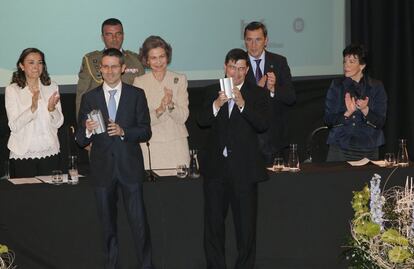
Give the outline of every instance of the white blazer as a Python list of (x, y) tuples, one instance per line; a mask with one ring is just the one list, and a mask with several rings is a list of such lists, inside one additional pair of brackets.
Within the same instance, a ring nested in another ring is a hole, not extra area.
[(10, 158), (16, 159), (31, 158), (40, 158), (58, 154), (60, 149), (57, 133), (58, 128), (63, 124), (64, 119), (60, 101), (57, 105), (55, 110), (51, 112), (48, 111), (48, 101), (50, 96), (59, 89), (57, 85), (54, 81), (48, 87), (39, 82), (40, 94), (38, 108), (33, 114), (31, 110), (32, 96), (28, 86), (21, 88), (15, 83), (8, 86), (5, 91), (5, 103), (8, 120), (8, 124), (11, 131), (8, 143), (8, 147), (10, 151)]

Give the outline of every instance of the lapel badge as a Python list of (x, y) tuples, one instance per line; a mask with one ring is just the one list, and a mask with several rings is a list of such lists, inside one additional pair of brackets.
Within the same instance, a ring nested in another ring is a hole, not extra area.
[(177, 84), (179, 80), (178, 76), (177, 78), (176, 76), (174, 79), (174, 84)]

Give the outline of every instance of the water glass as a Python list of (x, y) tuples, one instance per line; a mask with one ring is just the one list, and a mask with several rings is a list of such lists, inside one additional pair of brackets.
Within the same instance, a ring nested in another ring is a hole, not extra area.
[(290, 144), (289, 155), (288, 163), (289, 171), (290, 172), (299, 172), (300, 170), (299, 158), (297, 148), (297, 144)]
[(396, 165), (396, 161), (394, 153), (385, 153), (384, 157), (385, 167), (389, 167), (389, 168), (394, 166)]
[(79, 180), (79, 177), (77, 165), (77, 156), (72, 155), (70, 156), (69, 157), (68, 176), (68, 184), (72, 184), (74, 185), (78, 184)]
[(179, 164), (181, 165), (177, 165), (176, 171), (177, 173), (177, 177), (180, 178), (186, 178), (188, 172), (187, 170), (187, 166), (184, 164)]
[(275, 157), (273, 163), (273, 171), (276, 172), (281, 172), (283, 170), (284, 166), (284, 161), (282, 157)]
[(407, 139), (399, 139), (399, 148), (397, 157), (396, 161), (397, 165), (401, 167), (405, 167), (409, 166), (409, 160), (407, 148)]
[(52, 183), (56, 185), (59, 185), (63, 183), (63, 174), (61, 170), (53, 170), (52, 173)]
[(3, 173), (0, 179), (6, 179), (6, 180), (10, 179), (9, 161), (10, 160), (5, 160), (3, 164)]

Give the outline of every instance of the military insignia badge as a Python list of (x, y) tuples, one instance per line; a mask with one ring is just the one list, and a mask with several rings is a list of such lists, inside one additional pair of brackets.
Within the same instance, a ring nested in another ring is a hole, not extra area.
[(139, 73), (139, 69), (137, 68), (126, 68), (124, 72), (127, 73), (133, 73), (131, 74)]

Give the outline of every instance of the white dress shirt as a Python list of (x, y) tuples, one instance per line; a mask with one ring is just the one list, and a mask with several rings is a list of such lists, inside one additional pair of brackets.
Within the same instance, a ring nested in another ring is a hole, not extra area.
[[(108, 107), (110, 96), (109, 90), (117, 90), (116, 94), (114, 96), (115, 101), (116, 105), (116, 110), (118, 110), (118, 107), (121, 94), (122, 90), (122, 81), (121, 81), (113, 88), (111, 88), (105, 81), (102, 86), (104, 93), (104, 97), (106, 102), (106, 106)], [(90, 138), (92, 136), (93, 132), (91, 132), (87, 129), (85, 129), (87, 139), (88, 138)], [(123, 139), (122, 136), (121, 139)]]
[(112, 88), (105, 82), (104, 82), (102, 87), (103, 87), (106, 104), (108, 106), (110, 95), (109, 91), (112, 90), (117, 90), (116, 94), (114, 96), (116, 104), (116, 109), (118, 109), (119, 102), (121, 94), (122, 88), (122, 83), (121, 81), (113, 88)]
[[(265, 75), (264, 71), (265, 69), (265, 52), (264, 50), (259, 58), (257, 58), (257, 59), (249, 55), (249, 59), (251, 64), (251, 69), (252, 67), (253, 74), (256, 74), (257, 65), (255, 61), (256, 60), (261, 59), (259, 66), (261, 71), (262, 71), (262, 74)], [(275, 94), (274, 92), (269, 91), (270, 95), (270, 97), (274, 98)], [(266, 88), (266, 85), (265, 86)]]

